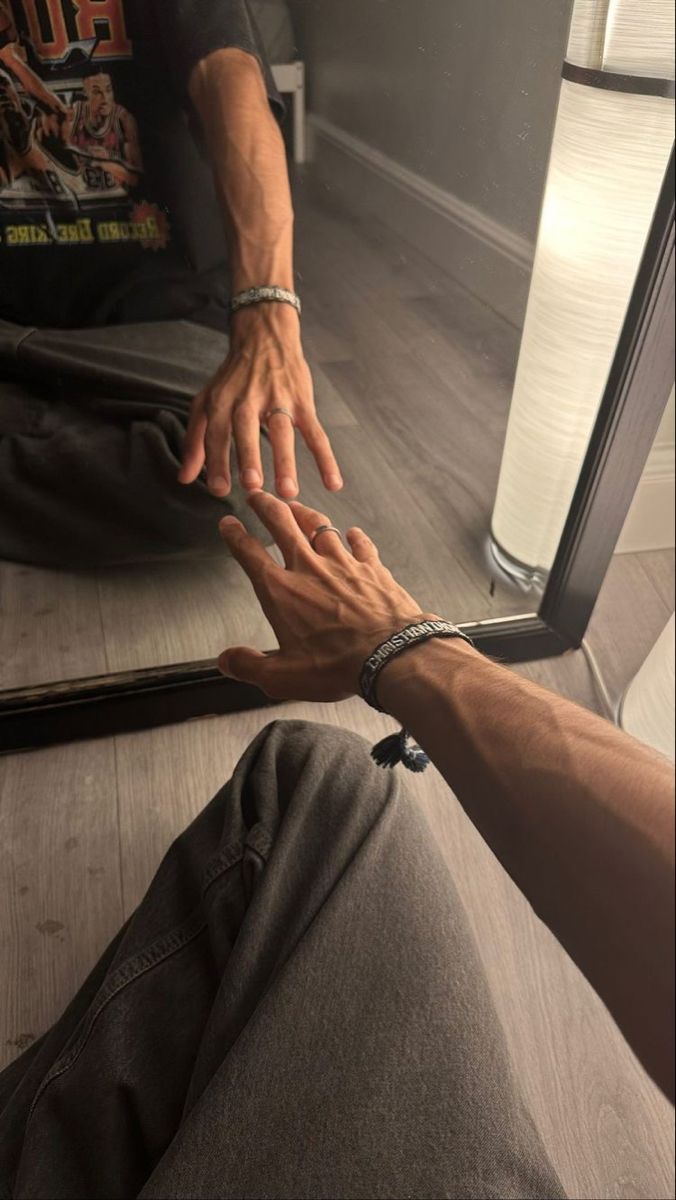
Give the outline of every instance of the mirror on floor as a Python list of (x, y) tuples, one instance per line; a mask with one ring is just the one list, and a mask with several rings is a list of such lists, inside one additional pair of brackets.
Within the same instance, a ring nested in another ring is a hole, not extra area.
[[(674, 102), (665, 90), (603, 85), (603, 76), (661, 78), (671, 72), (666, 4), (652, 0), (640, 31), (628, 20), (607, 25), (607, 6), (584, 0), (387, 0), (249, 0), (277, 87), (285, 100), (284, 132), (295, 208), (295, 278), (302, 305), (303, 341), (319, 412), (344, 476), (343, 491), (327, 493), (299, 436), (300, 498), (324, 511), (342, 530), (357, 523), (372, 533), (388, 566), (422, 606), (462, 622), (536, 611), (569, 506), (623, 319), (671, 146)], [(0, 0), (0, 688), (9, 689), (213, 658), (229, 643), (275, 644), (246, 579), (219, 542), (216, 523), (229, 506), (245, 512), (238, 486), (227, 502), (210, 495), (203, 477), (187, 488), (176, 481), (190, 402), (226, 357), (228, 278), (210, 170), (162, 68), (152, 29), (128, 24), (118, 0), (102, 3), (97, 21), (60, 0)], [(270, 487), (270, 447), (263, 442), (266, 485)]]

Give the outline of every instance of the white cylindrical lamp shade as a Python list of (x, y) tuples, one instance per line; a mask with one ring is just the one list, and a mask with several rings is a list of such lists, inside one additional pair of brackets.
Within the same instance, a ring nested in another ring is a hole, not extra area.
[(619, 723), (623, 729), (673, 760), (675, 756), (675, 672), (674, 662), (676, 650), (675, 629), (675, 619), (673, 615), (643, 665), (626, 691), (621, 707)]
[[(550, 569), (560, 540), (621, 331), (673, 142), (674, 101), (663, 97), (609, 90), (563, 79), (520, 355), (492, 522), (492, 536), (502, 558), (542, 575)], [(579, 65), (609, 70), (603, 51), (615, 45), (626, 70), (628, 51), (626, 44), (617, 49), (620, 15), (627, 5), (577, 0), (568, 56)], [(641, 7), (649, 31), (651, 14), (663, 17), (668, 6), (661, 0)], [(641, 52), (653, 69), (646, 47), (655, 41), (644, 32)], [(641, 74), (641, 61), (634, 61), (633, 72)]]

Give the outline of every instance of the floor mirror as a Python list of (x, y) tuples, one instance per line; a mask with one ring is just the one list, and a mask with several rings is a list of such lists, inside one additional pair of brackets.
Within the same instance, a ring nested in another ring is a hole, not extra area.
[[(313, 377), (317, 408), (345, 477), (342, 492), (326, 494), (308, 452), (298, 444), (301, 497), (342, 529), (358, 523), (375, 538), (384, 561), (425, 611), (439, 611), (460, 625), (486, 653), (514, 662), (562, 654), (580, 645), (673, 386), (674, 266), (673, 139), (673, 12), (659, 0), (646, 5), (638, 28), (628, 5), (578, 0), (392, 0), (386, 4), (349, 0), (262, 0), (252, 6), (288, 113), (282, 122), (295, 208), (295, 268), (305, 352)], [(139, 536), (143, 517), (130, 501), (127, 525), (101, 508), (100, 533), (84, 556), (56, 536), (60, 481), (53, 480), (43, 497), (42, 541), (27, 529), (8, 491), (0, 520), (0, 745), (2, 752), (162, 725), (269, 703), (256, 689), (220, 677), (214, 659), (228, 644), (275, 645), (248, 582), (217, 537), (217, 501), (209, 534), (196, 546)], [(191, 398), (222, 359), (228, 338), (196, 319), (159, 326), (139, 320), (118, 349), (113, 370), (125, 375), (126, 396), (186, 419)], [(46, 329), (25, 351), (25, 332), (5, 320), (0, 279), (0, 445), (7, 471), (21, 472), (22, 444), (11, 414), (25, 413), (32, 355), (52, 354), (56, 378), (70, 380), (69, 330)], [(0, 152), (0, 252), (37, 254), (38, 217), (19, 216), (22, 181), (3, 172)], [(54, 88), (75, 95), (80, 67), (77, 59), (54, 72)], [(112, 330), (93, 324), (84, 340), (93, 365)], [(172, 506), (172, 486), (164, 481), (156, 503)], [(13, 78), (25, 110), (32, 103)], [(163, 384), (170, 364), (173, 394)]]

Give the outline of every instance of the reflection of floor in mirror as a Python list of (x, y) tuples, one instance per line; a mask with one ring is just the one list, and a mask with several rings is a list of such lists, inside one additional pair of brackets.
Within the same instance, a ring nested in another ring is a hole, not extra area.
[[(374, 219), (356, 219), (317, 191), (306, 173), (297, 184), (297, 265), (304, 304), (304, 339), (315, 382), (318, 407), (343, 469), (347, 486), (340, 496), (329, 497), (318, 483), (309, 453), (300, 449), (302, 499), (328, 510), (336, 525), (362, 524), (378, 542), (385, 562), (425, 609), (442, 612), (455, 620), (471, 620), (532, 610), (538, 604), (498, 583), (492, 593), (485, 548), (519, 343), (519, 332)], [(226, 642), (246, 641), (263, 646), (272, 643), (267, 625), (253, 617), (249, 586), (231, 562), (214, 560), (190, 564), (161, 564), (74, 576), (0, 564), (5, 643), (0, 649), (1, 687), (26, 686), (46, 681), (212, 657)]]
[[(356, 700), (340, 705), (286, 705), (269, 712), (254, 712), (0, 759), (0, 930), (2, 998), (0, 1013), (0, 1057), (7, 1062), (48, 1028), (142, 894), (169, 843), (221, 785), (249, 740), (274, 716), (304, 717), (350, 727), (374, 742), (391, 724)], [(504, 874), (433, 772), (408, 782), (433, 825), (471, 917), (527, 1101), (570, 1197), (668, 1197), (673, 1195), (673, 1110), (637, 1065), (600, 1002)], [(612, 697), (619, 696), (673, 610), (673, 551), (615, 557), (588, 636)], [(599, 706), (586, 662), (581, 652), (518, 670), (592, 709)]]

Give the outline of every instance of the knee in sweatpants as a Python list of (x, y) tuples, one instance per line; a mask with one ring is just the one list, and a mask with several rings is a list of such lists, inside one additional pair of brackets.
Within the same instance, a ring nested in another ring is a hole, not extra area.
[(347, 754), (355, 758), (369, 758), (369, 744), (362, 736), (346, 729), (309, 720), (279, 718), (270, 722), (257, 737), (267, 740), (272, 739), (275, 744), (275, 752), (283, 759), (289, 758), (302, 760), (304, 756), (314, 753), (320, 754), (331, 760)]
[(277, 719), (270, 722), (260, 733), (254, 742), (259, 752), (274, 757), (277, 768), (287, 775), (298, 776), (310, 774), (326, 783), (338, 781), (345, 773), (368, 772), (375, 765), (370, 756), (370, 746), (363, 737), (345, 729), (307, 720), (293, 719)]
[(357, 807), (362, 811), (372, 809), (374, 815), (402, 791), (399, 773), (378, 767), (371, 757), (369, 743), (360, 735), (341, 728), (304, 720), (278, 719), (267, 725), (258, 736), (250, 749), (258, 763), (267, 758), (286, 795), (293, 795), (295, 803), (317, 808), (336, 817), (339, 809), (349, 811)]

